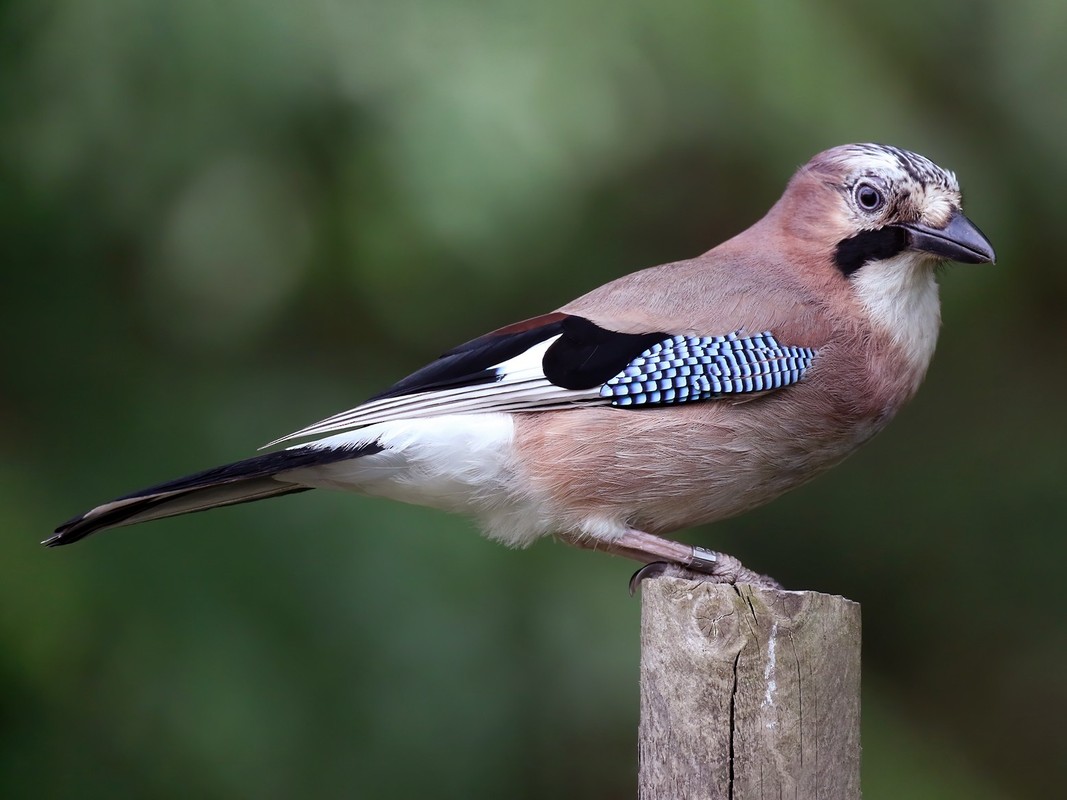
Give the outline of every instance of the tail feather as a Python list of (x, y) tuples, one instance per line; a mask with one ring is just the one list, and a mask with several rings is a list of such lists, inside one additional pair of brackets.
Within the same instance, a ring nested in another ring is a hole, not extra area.
[(306, 468), (371, 455), (383, 449), (376, 442), (352, 447), (322, 448), (304, 446), (262, 455), (203, 471), (132, 493), (96, 507), (61, 524), (43, 544), (50, 547), (70, 544), (102, 530), (229, 505), (247, 502), (304, 491), (313, 488), (284, 480), (284, 473), (290, 470)]

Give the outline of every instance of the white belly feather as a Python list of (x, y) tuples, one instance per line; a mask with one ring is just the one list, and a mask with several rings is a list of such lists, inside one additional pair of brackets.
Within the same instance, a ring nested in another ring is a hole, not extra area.
[(551, 530), (548, 511), (527, 489), (519, 491), (513, 458), (514, 422), (506, 412), (441, 416), (379, 423), (291, 448), (343, 448), (375, 442), (384, 449), (379, 453), (279, 474), (276, 478), (311, 487), (357, 492), (474, 516), (490, 537), (512, 546), (524, 546)]

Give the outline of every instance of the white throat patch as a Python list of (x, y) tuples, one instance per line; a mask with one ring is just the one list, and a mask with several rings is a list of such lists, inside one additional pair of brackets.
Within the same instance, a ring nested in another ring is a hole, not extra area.
[(929, 258), (921, 254), (906, 251), (894, 257), (869, 264), (859, 270), (851, 279), (856, 292), (876, 326), (886, 331), (902, 348), (914, 366), (924, 372), (934, 353), (941, 319), (938, 286)]

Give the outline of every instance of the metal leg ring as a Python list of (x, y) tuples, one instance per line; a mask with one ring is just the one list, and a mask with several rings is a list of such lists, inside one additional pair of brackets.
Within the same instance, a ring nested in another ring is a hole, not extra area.
[(694, 570), (712, 575), (719, 561), (719, 554), (715, 552), (694, 545), (691, 560), (687, 567)]

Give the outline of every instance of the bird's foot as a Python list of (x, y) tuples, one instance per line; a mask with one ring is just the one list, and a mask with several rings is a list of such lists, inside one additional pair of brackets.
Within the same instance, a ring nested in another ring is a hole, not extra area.
[(629, 582), (629, 592), (632, 597), (643, 580), (665, 575), (694, 581), (721, 584), (746, 584), (769, 588), (781, 588), (780, 584), (771, 577), (758, 573), (746, 567), (735, 557), (725, 554), (694, 547), (692, 559), (688, 565), (665, 561), (657, 561), (645, 564), (633, 574)]

